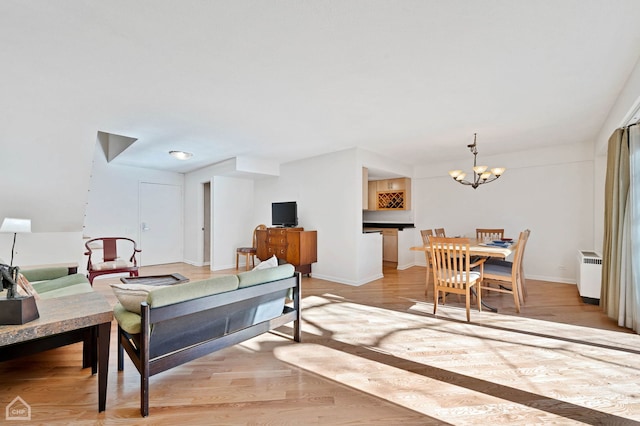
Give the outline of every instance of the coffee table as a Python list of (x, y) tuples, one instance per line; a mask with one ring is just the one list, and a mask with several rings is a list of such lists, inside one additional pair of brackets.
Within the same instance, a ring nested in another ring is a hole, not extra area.
[(177, 284), (182, 283), (188, 282), (190, 280), (177, 272), (172, 274), (160, 275), (148, 276), (128, 277), (124, 277), (120, 278), (121, 283), (152, 285), (160, 286)]
[(36, 301), (40, 317), (33, 321), (19, 325), (0, 325), (0, 362), (78, 342), (83, 342), (83, 368), (92, 367), (92, 374), (98, 373), (98, 408), (100, 413), (105, 410), (111, 327), (113, 316), (113, 308), (101, 294), (90, 292), (49, 299), (43, 299)]

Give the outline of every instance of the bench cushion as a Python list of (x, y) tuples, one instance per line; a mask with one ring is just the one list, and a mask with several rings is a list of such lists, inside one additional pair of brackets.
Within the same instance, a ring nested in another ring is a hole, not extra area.
[(30, 282), (34, 282), (57, 279), (68, 275), (69, 271), (69, 267), (44, 267), (46, 268), (26, 269), (21, 269), (20, 271)]
[(292, 277), (295, 271), (294, 265), (288, 264), (284, 264), (273, 268), (263, 269), (258, 269), (241, 273), (237, 276), (239, 280), (239, 288), (243, 288), (272, 281)]
[(83, 282), (72, 285), (70, 285), (42, 293), (38, 293), (41, 299), (49, 299), (71, 295), (83, 293), (88, 293), (93, 291), (92, 286), (87, 282)]
[(42, 297), (44, 293), (63, 289), (70, 286), (74, 286), (80, 284), (89, 284), (86, 276), (76, 273), (77, 274), (66, 275), (46, 281), (35, 282), (38, 281), (33, 279), (28, 275), (26, 273), (25, 276), (31, 283), (34, 288)]
[(119, 326), (125, 331), (130, 334), (139, 334), (141, 331), (141, 315), (129, 311), (125, 308), (118, 302), (114, 307), (114, 316), (117, 321)]
[(160, 287), (149, 292), (147, 299), (147, 303), (152, 307), (159, 307), (207, 296), (234, 290), (238, 289), (238, 277), (233, 275), (215, 277), (200, 281), (186, 283)]

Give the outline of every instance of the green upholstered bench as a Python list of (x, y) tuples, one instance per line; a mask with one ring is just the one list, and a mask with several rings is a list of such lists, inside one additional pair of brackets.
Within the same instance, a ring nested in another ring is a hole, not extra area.
[(69, 267), (45, 267), (47, 268), (25, 269), (21, 269), (20, 271), (33, 287), (41, 299), (47, 299), (75, 294), (90, 292), (93, 290), (86, 276), (77, 273), (69, 274)]
[[(149, 377), (153, 375), (272, 330), (285, 324), (293, 322), (293, 340), (300, 342), (300, 293), (301, 277), (289, 263), (272, 268), (244, 272), (237, 275), (221, 276), (199, 281), (152, 288), (113, 285), (120, 302), (114, 306), (114, 315), (118, 323), (118, 370), (122, 371), (124, 367), (123, 357), (125, 350), (141, 375), (141, 416), (147, 416), (149, 412)], [(140, 290), (139, 302), (132, 302), (132, 297), (136, 289)], [(129, 289), (129, 294), (119, 294), (118, 290), (125, 292)]]

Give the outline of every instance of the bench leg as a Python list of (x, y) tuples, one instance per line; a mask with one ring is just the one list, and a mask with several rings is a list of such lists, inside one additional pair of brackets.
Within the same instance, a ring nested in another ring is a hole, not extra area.
[(146, 418), (149, 414), (149, 378), (148, 373), (149, 372), (145, 371), (141, 373), (141, 396), (140, 394), (141, 402), (141, 416)]
[(124, 352), (122, 344), (123, 332), (119, 325), (118, 328), (118, 332), (117, 341), (118, 339), (117, 345), (118, 349), (117, 356), (117, 367), (118, 371), (123, 371), (124, 367)]

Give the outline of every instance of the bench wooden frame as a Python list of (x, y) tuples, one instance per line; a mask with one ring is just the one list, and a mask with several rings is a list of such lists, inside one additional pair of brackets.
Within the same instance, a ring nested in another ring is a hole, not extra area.
[[(141, 416), (146, 417), (149, 413), (149, 377), (224, 348), (232, 346), (291, 322), (293, 322), (293, 339), (297, 342), (301, 342), (301, 311), (300, 307), (301, 291), (301, 275), (297, 273), (292, 277), (278, 280), (160, 307), (150, 307), (145, 301), (141, 305), (141, 334), (131, 335), (118, 326), (118, 371), (124, 370), (124, 351), (126, 351), (141, 375)], [(219, 318), (241, 309), (259, 305), (260, 299), (266, 296), (285, 293), (288, 289), (292, 289), (292, 306), (285, 304), (282, 314), (274, 318), (231, 332), (220, 337), (210, 338), (197, 343), (185, 342), (185, 346), (177, 350), (169, 349), (164, 354), (162, 348), (155, 347), (153, 352), (161, 354), (150, 358), (150, 348), (154, 345), (152, 327), (167, 321), (177, 321), (190, 315), (206, 312), (209, 318)]]

